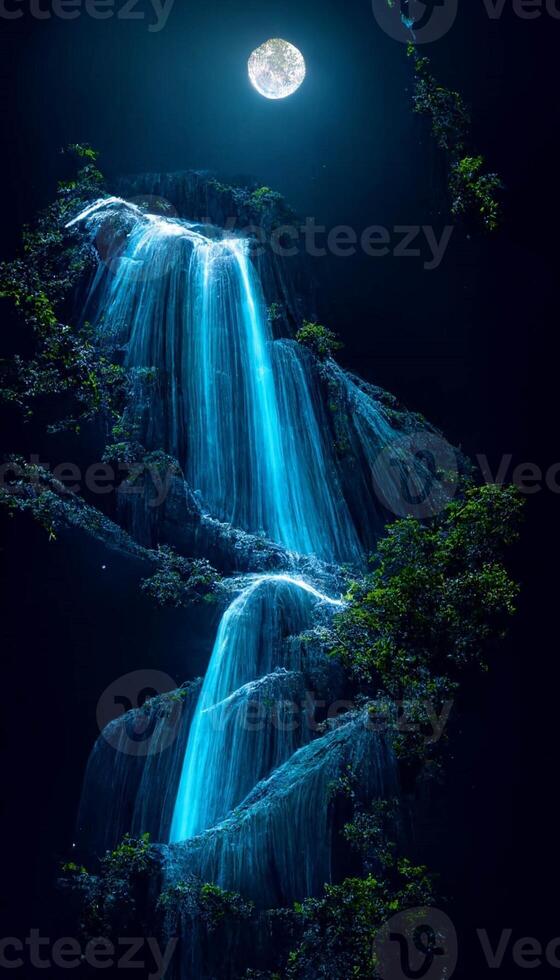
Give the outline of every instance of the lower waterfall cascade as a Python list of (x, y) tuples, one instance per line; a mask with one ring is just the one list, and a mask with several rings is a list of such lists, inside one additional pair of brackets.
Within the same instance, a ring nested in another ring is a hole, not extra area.
[[(254, 693), (254, 684), (279, 667), (294, 671), (295, 663), (281, 664), (282, 653), (277, 644), (282, 631), (279, 619), (286, 618), (293, 633), (305, 625), (305, 603), (312, 599), (336, 606), (342, 602), (324, 596), (305, 582), (286, 575), (258, 576), (246, 587), (228, 608), (222, 619), (190, 731), (171, 830), (171, 841), (176, 842), (190, 838), (216, 824), (241, 802), (259, 781), (294, 752), (289, 737), (280, 748), (284, 759), (276, 753), (271, 765), (267, 757), (270, 746), (266, 744), (269, 731), (247, 731), (240, 708)], [(231, 767), (230, 758), (239, 759), (239, 764)]]

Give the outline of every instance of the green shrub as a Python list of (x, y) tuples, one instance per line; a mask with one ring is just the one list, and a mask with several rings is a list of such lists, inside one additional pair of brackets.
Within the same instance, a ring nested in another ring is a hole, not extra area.
[(483, 173), (484, 160), (482, 156), (467, 156), (452, 164), (450, 176), (450, 190), (452, 198), (452, 214), (467, 220), (474, 220), (486, 230), (491, 232), (498, 228), (500, 219), (500, 206), (496, 194), (502, 187), (502, 182), (496, 173)]
[(215, 597), (221, 578), (218, 573), (206, 559), (188, 559), (181, 556), (171, 546), (159, 546), (156, 555), (157, 568), (155, 572), (141, 583), (142, 590), (157, 604), (163, 607), (181, 608), (203, 599), (209, 600)]
[(413, 111), (430, 119), (432, 133), (438, 147), (446, 152), (448, 161), (448, 182), (451, 199), (451, 212), (453, 216), (462, 220), (473, 229), (479, 228), (487, 232), (494, 232), (499, 226), (501, 214), (498, 192), (504, 187), (497, 173), (483, 172), (484, 160), (481, 155), (467, 155), (471, 124), (470, 115), (460, 93), (439, 84), (431, 70), (431, 63), (429, 57), (420, 57), (414, 44), (409, 44), (408, 53), (414, 64)]
[(515, 487), (486, 486), (468, 489), (463, 498), (449, 503), (441, 514), (425, 525), (410, 516), (393, 524), (377, 549), (374, 571), (352, 585), (348, 595), (348, 607), (335, 618), (333, 650), (359, 679), (373, 680), (390, 695), (443, 696), (447, 684), (454, 684), (461, 669), (470, 664), (485, 665), (484, 653), (492, 641), (502, 636), (508, 619), (514, 611), (518, 588), (503, 564), (503, 550), (517, 539), (522, 501)]
[(320, 978), (354, 978), (358, 980), (374, 980), (381, 975), (376, 970), (375, 940), (379, 931), (387, 920), (404, 909), (429, 905), (433, 903), (433, 888), (425, 868), (403, 860), (395, 864), (392, 875), (385, 874), (382, 879), (374, 876), (346, 878), (340, 885), (326, 885), (323, 898), (310, 898), (295, 907), (300, 917), (303, 934), (300, 942), (290, 955), (285, 975), (288, 980), (316, 980)]
[(66, 151), (78, 161), (79, 168), (73, 180), (59, 183), (56, 201), (39, 215), (35, 228), (23, 231), (23, 257), (0, 264), (0, 298), (6, 305), (6, 311), (14, 326), (14, 354), (2, 368), (2, 399), (17, 409), (25, 420), (30, 421), (40, 403), (47, 430), (53, 432), (66, 428), (79, 431), (81, 423), (92, 419), (101, 413), (117, 413), (122, 410), (125, 392), (125, 375), (122, 367), (97, 347), (89, 325), (71, 326), (66, 319), (71, 298), (79, 281), (95, 261), (94, 251), (78, 230), (66, 228), (66, 223), (89, 201), (102, 193), (102, 177), (95, 164), (97, 154), (89, 146), (74, 144)]
[(322, 360), (332, 358), (336, 351), (342, 349), (343, 345), (334, 332), (324, 326), (314, 322), (304, 321), (303, 324), (296, 334), (296, 340), (301, 344), (311, 350), (313, 354)]
[(239, 893), (225, 890), (213, 883), (203, 883), (193, 875), (187, 879), (169, 886), (162, 891), (157, 902), (157, 908), (166, 914), (168, 925), (176, 925), (182, 915), (198, 916), (211, 934), (224, 921), (251, 918), (254, 908), (253, 903), (245, 901)]

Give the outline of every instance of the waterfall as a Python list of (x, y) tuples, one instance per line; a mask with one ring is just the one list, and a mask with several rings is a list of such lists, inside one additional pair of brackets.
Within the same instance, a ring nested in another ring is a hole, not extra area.
[[(270, 727), (263, 718), (251, 719), (251, 707), (260, 703), (254, 682), (271, 674), (276, 667), (298, 668), (298, 664), (281, 662), (286, 655), (281, 646), (282, 638), (311, 624), (311, 604), (318, 601), (333, 606), (342, 606), (341, 601), (327, 597), (303, 580), (284, 575), (263, 575), (255, 578), (228, 607), (221, 621), (189, 736), (171, 829), (170, 841), (185, 840), (215, 825), (240, 803), (255, 785), (294, 751), (293, 739), (286, 738), (280, 746), (281, 756), (270, 757)], [(300, 737), (306, 734), (301, 719), (295, 723)]]
[(255, 786), (239, 806), (213, 828), (190, 839), (165, 848), (166, 876), (169, 881), (185, 880), (191, 873), (226, 888), (235, 888), (262, 908), (285, 905), (309, 895), (321, 894), (325, 882), (331, 881), (335, 803), (332, 798), (332, 783), (349, 767), (356, 777), (363, 800), (394, 797), (397, 791), (396, 764), (390, 740), (373, 728), (366, 712), (348, 716), (348, 720), (298, 749), (288, 760)]
[(93, 291), (97, 302), (98, 332), (124, 344), (128, 367), (157, 367), (163, 390), (145, 412), (145, 440), (177, 456), (193, 489), (213, 516), (250, 532), (262, 534), (294, 553), (314, 555), (328, 561), (357, 561), (360, 557), (359, 543), (321, 433), (301, 363), (273, 340), (260, 281), (249, 255), (250, 241), (242, 238), (222, 238), (219, 230), (179, 220), (147, 214), (115, 197), (92, 205), (73, 221), (85, 221), (106, 244), (111, 235), (119, 242), (126, 236), (126, 245), (117, 260), (101, 266)]
[(363, 550), (343, 492), (341, 480), (318, 385), (314, 383), (310, 355), (301, 345), (293, 341), (281, 339), (272, 345), (273, 364), (276, 376), (283, 436), (287, 457), (295, 461), (301, 486), (298, 500), (304, 502), (298, 515), (299, 522), (307, 528), (310, 542), (323, 542), (323, 549), (316, 547), (311, 551), (323, 558), (360, 563), (363, 557)]
[[(340, 564), (364, 565), (366, 554), (389, 519), (432, 487), (433, 473), (421, 454), (435, 434), (429, 426), (384, 403), (380, 394), (329, 361), (321, 363), (295, 341), (273, 338), (262, 287), (247, 239), (228, 237), (220, 229), (146, 213), (117, 197), (96, 201), (72, 222), (86, 225), (102, 258), (87, 302), (100, 337), (121, 349), (128, 368), (156, 368), (157, 382), (151, 395), (132, 394), (131, 410), (138, 438), (148, 449), (163, 449), (177, 458), (205, 518), (231, 526), (232, 535), (251, 532), (255, 552), (263, 536), (283, 550), (285, 573), (250, 574), (229, 584), (237, 592), (222, 616), (198, 701), (171, 753), (129, 774), (121, 760), (113, 765), (110, 789), (117, 801), (124, 798), (135, 829), (143, 820), (166, 842), (168, 880), (194, 874), (253, 896), (264, 907), (318, 892), (331, 875), (333, 813), (328, 790), (344, 765), (354, 767), (369, 798), (396, 791), (392, 747), (378, 732), (368, 730), (367, 714), (353, 713), (320, 736), (302, 718), (311, 674), (295, 636), (327, 621), (343, 604), (318, 577), (319, 559), (331, 582), (341, 582)], [(108, 794), (101, 772), (108, 755), (102, 745), (94, 755), (84, 814), (90, 815), (99, 785)], [(113, 819), (120, 829), (125, 818), (119, 802)], [(159, 818), (153, 808), (164, 798), (166, 809)], [(321, 654), (321, 671), (328, 674), (327, 658)], [(251, 570), (278, 567), (254, 562)], [(446, 457), (444, 469), (457, 462)]]

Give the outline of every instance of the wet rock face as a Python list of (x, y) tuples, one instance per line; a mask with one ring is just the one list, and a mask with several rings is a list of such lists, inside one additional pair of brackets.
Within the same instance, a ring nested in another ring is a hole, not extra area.
[[(318, 894), (333, 875), (341, 817), (331, 789), (343, 772), (351, 770), (364, 803), (398, 794), (395, 760), (389, 739), (369, 726), (367, 711), (352, 710), (330, 722), (325, 707), (344, 697), (348, 686), (340, 668), (326, 657), (323, 641), (351, 578), (363, 571), (387, 522), (430, 499), (438, 507), (448, 491), (437, 467), (459, 474), (463, 460), (428, 423), (402, 408), (390, 395), (348, 374), (328, 357), (321, 359), (289, 336), (300, 304), (291, 270), (267, 246), (257, 255), (255, 243), (221, 234), (230, 217), (246, 225), (255, 217), (252, 188), (226, 187), (204, 172), (129, 178), (118, 187), (123, 200), (95, 202), (92, 232), (106, 211), (112, 218), (117, 251), (125, 247), (125, 265), (109, 276), (102, 268), (91, 301), (100, 335), (122, 347), (128, 370), (154, 372), (153, 384), (130, 395), (128, 408), (138, 444), (158, 465), (120, 484), (117, 510), (125, 547), (155, 563), (158, 546), (171, 546), (182, 557), (206, 559), (224, 577), (210, 599), (221, 604), (221, 622), (206, 620), (204, 683), (164, 695), (110, 723), (97, 741), (88, 766), (80, 814), (80, 833), (87, 850), (96, 853), (116, 845), (124, 833), (151, 834), (158, 858), (158, 874), (167, 888), (195, 879), (240, 892), (262, 910)], [(201, 964), (192, 966), (204, 946), (193, 925), (181, 924), (192, 977), (207, 976)], [(310, 712), (310, 701), (322, 704), (323, 716)], [(282, 311), (273, 318), (266, 304), (273, 301)], [(271, 213), (259, 215), (270, 230)], [(191, 640), (185, 637), (185, 664)]]
[(166, 480), (166, 488), (161, 502), (156, 505), (154, 501), (154, 491), (148, 476), (144, 479), (143, 495), (131, 494), (125, 484), (120, 491), (119, 509), (122, 521), (133, 529), (134, 537), (148, 547), (161, 543), (171, 544), (182, 553), (196, 557), (206, 557), (226, 574), (253, 570), (257, 571), (287, 567), (288, 560), (285, 552), (280, 546), (219, 521), (204, 513), (199, 499), (182, 477), (173, 475)]
[(101, 855), (117, 846), (127, 832), (136, 837), (148, 832), (154, 841), (166, 840), (168, 836), (181, 762), (202, 682), (198, 680), (174, 691), (152, 698), (141, 707), (130, 710), (106, 726), (92, 750), (85, 776), (78, 820), (78, 835), (80, 847), (84, 855)]
[(199, 498), (181, 476), (173, 475), (167, 480), (164, 497), (158, 506), (153, 506), (154, 492), (149, 476), (142, 479), (141, 493), (130, 493), (125, 483), (119, 491), (119, 521), (130, 530), (131, 539), (142, 544), (144, 549), (153, 549), (159, 544), (171, 544), (179, 553), (196, 558), (207, 558), (224, 576), (250, 573), (291, 571), (309, 576), (323, 585), (325, 590), (336, 593), (344, 589), (346, 578), (337, 567), (320, 561), (313, 556), (291, 554), (274, 542), (218, 520), (204, 511)]
[(242, 803), (224, 820), (215, 827), (185, 842), (159, 847), (164, 866), (164, 881), (173, 883), (194, 874), (204, 880), (214, 881), (226, 888), (234, 886), (261, 909), (287, 905), (307, 895), (319, 894), (325, 882), (331, 879), (334, 836), (338, 829), (336, 808), (331, 798), (331, 786), (342, 770), (349, 766), (356, 775), (360, 791), (366, 799), (387, 798), (394, 794), (396, 786), (396, 768), (391, 748), (383, 736), (370, 729), (367, 715), (358, 713), (298, 750), (268, 778), (257, 784)]
[[(330, 618), (331, 601), (297, 584), (302, 581), (285, 574), (235, 577), (223, 586), (233, 599), (222, 621), (207, 672), (203, 698), (199, 681), (155, 698), (106, 725), (93, 750), (85, 777), (77, 837), (85, 854), (98, 854), (116, 846), (124, 833), (150, 833), (153, 841), (169, 841), (174, 807), (180, 791), (179, 780), (194, 731), (208, 758), (205, 764), (195, 752), (194, 778), (203, 785), (200, 794), (189, 785), (187, 799), (203, 797), (209, 807), (211, 791), (221, 818), (247, 795), (261, 778), (270, 776), (319, 735), (328, 709), (342, 695), (345, 681), (337, 664), (324, 655), (320, 641), (296, 631)], [(231, 805), (225, 803), (226, 785), (231, 797)], [(220, 821), (204, 819), (203, 826)], [(99, 821), (100, 809), (107, 819)], [(217, 771), (223, 765), (223, 777)]]
[(289, 260), (277, 254), (278, 250), (270, 247), (269, 236), (274, 224), (298, 224), (297, 215), (289, 213), (278, 215), (276, 222), (274, 213), (265, 207), (255, 210), (252, 197), (259, 184), (248, 178), (238, 185), (223, 183), (213, 172), (200, 170), (130, 175), (118, 179), (113, 186), (115, 193), (142, 206), (141, 201), (147, 197), (149, 212), (176, 216), (198, 223), (205, 234), (214, 235), (216, 226), (232, 235), (241, 234), (254, 237), (256, 245), (252, 259), (256, 262), (267, 304), (278, 308), (279, 316), (275, 326), (276, 335), (292, 335), (304, 315), (312, 316), (315, 308), (315, 289), (312, 276), (303, 252)]
[[(124, 176), (116, 181), (114, 185), (116, 193), (127, 199), (141, 199), (148, 194), (153, 201), (158, 199), (162, 202), (168, 202), (178, 216), (194, 221), (208, 223), (225, 227), (228, 217), (235, 216), (242, 217), (241, 200), (234, 206), (234, 189), (221, 185), (211, 171), (180, 171), (173, 173), (150, 173)], [(158, 213), (162, 213), (161, 206)]]

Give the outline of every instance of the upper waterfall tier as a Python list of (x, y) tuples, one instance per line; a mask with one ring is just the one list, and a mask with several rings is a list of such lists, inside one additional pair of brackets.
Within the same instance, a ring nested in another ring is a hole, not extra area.
[(117, 262), (102, 265), (94, 289), (99, 289), (97, 329), (126, 342), (126, 362), (130, 367), (155, 366), (161, 374), (164, 397), (151, 407), (147, 435), (148, 444), (164, 447), (179, 459), (190, 483), (212, 515), (252, 532), (261, 533), (294, 552), (316, 555), (327, 560), (358, 560), (360, 546), (334, 470), (326, 457), (323, 441), (301, 368), (274, 356), (271, 330), (258, 277), (250, 259), (248, 239), (210, 237), (188, 222), (144, 214), (135, 207), (113, 199), (98, 202), (81, 214), (107, 242), (107, 223), (114, 234), (122, 233), (116, 222), (128, 221), (126, 244)]
[[(252, 239), (228, 236), (220, 229), (146, 212), (118, 198), (103, 198), (90, 206), (72, 222), (85, 223), (93, 236), (101, 260), (88, 305), (101, 335), (124, 347), (126, 364), (132, 368), (156, 368), (157, 383), (148, 403), (142, 392), (132, 407), (145, 446), (164, 449), (179, 460), (188, 481), (209, 514), (232, 525), (268, 538), (290, 551), (334, 562), (360, 562), (371, 543), (371, 527), (379, 531), (392, 511), (401, 514), (403, 498), (418, 499), (434, 481), (422, 456), (392, 425), (388, 411), (331, 362), (320, 377), (315, 360), (301, 345), (273, 337), (257, 268), (251, 258)], [(321, 385), (330, 393), (336, 389), (348, 407), (348, 418), (334, 420)]]

